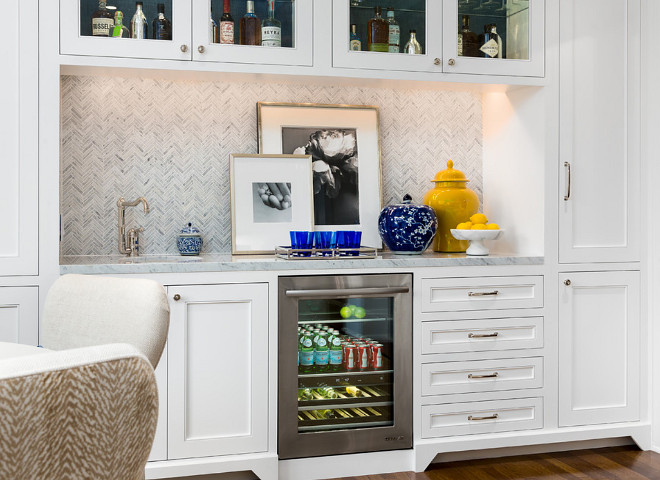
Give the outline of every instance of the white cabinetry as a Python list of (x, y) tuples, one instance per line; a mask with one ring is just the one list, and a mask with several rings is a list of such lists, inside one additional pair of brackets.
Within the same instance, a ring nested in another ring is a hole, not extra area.
[(268, 444), (268, 284), (254, 283), (168, 287), (171, 312), (170, 336), (168, 344), (168, 459), (262, 452), (267, 451)]
[[(640, 90), (640, 0), (562, 0), (560, 6), (561, 17), (560, 26), (560, 154), (559, 263), (640, 261)], [(603, 34), (607, 37), (607, 48), (602, 48)]]
[(21, 343), (31, 345), (37, 345), (38, 341), (38, 287), (0, 287), (0, 342), (4, 342)]
[(559, 426), (567, 426), (622, 422), (639, 420), (640, 414), (640, 272), (624, 271), (620, 272), (586, 272), (561, 274), (559, 280)]
[(0, 175), (0, 216), (2, 223), (2, 233), (0, 237), (0, 276), (38, 274), (38, 78), (38, 37), (35, 31), (35, 21), (38, 10), (38, 0), (11, 0), (3, 3), (3, 16), (5, 24), (0, 32), (0, 54), (3, 60), (3, 74), (0, 78), (0, 104), (2, 112), (0, 134), (2, 175)]

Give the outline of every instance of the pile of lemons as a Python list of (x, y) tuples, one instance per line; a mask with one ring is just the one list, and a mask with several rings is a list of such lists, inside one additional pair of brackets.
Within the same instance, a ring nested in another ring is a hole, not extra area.
[(461, 223), (457, 225), (456, 229), (463, 230), (498, 230), (501, 228), (495, 223), (488, 223), (487, 217), (482, 213), (476, 213), (470, 217), (469, 221)]

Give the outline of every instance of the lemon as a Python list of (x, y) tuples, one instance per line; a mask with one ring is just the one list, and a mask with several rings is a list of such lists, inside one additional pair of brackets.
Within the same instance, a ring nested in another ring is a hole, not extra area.
[(468, 224), (464, 222), (463, 223), (459, 223), (456, 228), (456, 229), (460, 229), (464, 230), (466, 229), (470, 229), (470, 227), (466, 225)]
[(486, 216), (482, 213), (478, 213), (476, 214), (475, 214), (470, 217), (470, 221), (474, 224), (486, 224), (488, 220)]
[(473, 225), (472, 224), (471, 230), (483, 230), (487, 229), (486, 225), (482, 223), (478, 223)]
[(498, 224), (494, 223), (490, 223), (486, 225), (486, 229), (489, 230), (499, 230), (500, 228)]

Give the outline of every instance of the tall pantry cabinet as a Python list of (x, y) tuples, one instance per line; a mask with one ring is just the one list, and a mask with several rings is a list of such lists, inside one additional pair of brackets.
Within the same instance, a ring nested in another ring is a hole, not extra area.
[(641, 130), (640, 0), (560, 0), (560, 112), (559, 273), (558, 284), (559, 318), (559, 426), (566, 426), (625, 422), (640, 420), (640, 327), (640, 237), (641, 180), (640, 167)]

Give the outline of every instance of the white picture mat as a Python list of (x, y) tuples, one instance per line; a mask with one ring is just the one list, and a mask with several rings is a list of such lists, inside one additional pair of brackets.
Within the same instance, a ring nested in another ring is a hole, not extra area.
[(378, 108), (374, 107), (356, 108), (352, 107), (332, 106), (276, 105), (260, 104), (260, 127), (259, 148), (261, 153), (282, 153), (282, 127), (356, 128), (357, 134), (358, 175), (360, 225), (315, 225), (314, 230), (355, 230), (362, 231), (362, 245), (381, 248), (382, 244), (378, 231), (377, 221), (382, 207)]
[[(273, 253), (276, 246), (290, 244), (289, 230), (313, 230), (313, 201), (311, 155), (239, 155), (231, 154), (230, 159), (230, 170), (232, 213), (232, 254), (249, 253)], [(291, 183), (292, 222), (272, 223), (254, 223), (254, 201), (252, 184), (256, 182), (283, 183)]]

